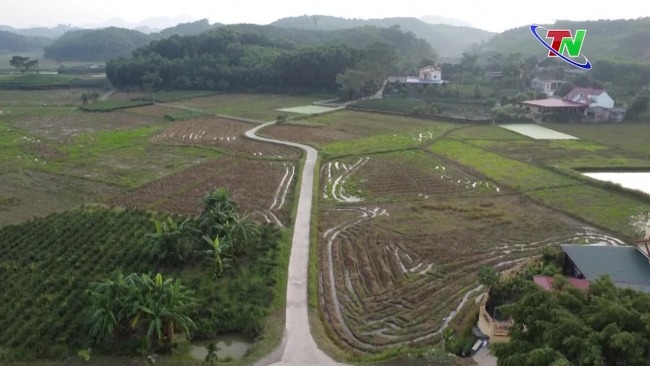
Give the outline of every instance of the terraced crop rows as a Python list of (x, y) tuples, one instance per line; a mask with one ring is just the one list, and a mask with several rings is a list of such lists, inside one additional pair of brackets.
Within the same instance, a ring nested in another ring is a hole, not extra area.
[(497, 194), (503, 191), (495, 183), (443, 158), (420, 151), (406, 151), (395, 153), (381, 154), (336, 160), (324, 164), (321, 169), (323, 198), (337, 202), (351, 202), (388, 200), (431, 199), (438, 196), (460, 196), (484, 194)]
[(233, 198), (240, 203), (247, 212), (260, 220), (276, 223), (280, 226), (288, 223), (293, 197), (293, 190), (297, 173), (297, 164), (293, 162), (278, 162), (254, 159), (243, 159), (232, 157), (222, 157), (211, 162), (198, 165), (154, 182), (149, 183), (133, 191), (111, 197), (107, 202), (112, 205), (194, 215), (203, 212), (202, 199), (205, 193), (213, 189), (224, 187), (229, 189)]
[(269, 157), (273, 158), (290, 159), (296, 158), (300, 156), (300, 151), (289, 147), (250, 140), (244, 137), (244, 132), (254, 127), (254, 124), (218, 118), (202, 118), (177, 122), (172, 125), (153, 138), (156, 141), (162, 141), (179, 143), (189, 145), (214, 146), (229, 151), (246, 156)]
[[(505, 270), (540, 252), (542, 248), (558, 244), (592, 242), (604, 242), (610, 245), (620, 245), (621, 241), (575, 223), (564, 225), (550, 237), (541, 229), (535, 237), (526, 238), (520, 231), (511, 236), (505, 227), (490, 230), (486, 225), (482, 234), (475, 234), (475, 245), (457, 245), (457, 236), (472, 237), (472, 233), (446, 232), (424, 232), (408, 235), (398, 232), (399, 220), (416, 219), (403, 213), (414, 208), (395, 205), (386, 207), (363, 207), (347, 208), (343, 216), (340, 209), (333, 208), (324, 212), (327, 224), (321, 232), (321, 294), (328, 318), (341, 339), (353, 348), (366, 351), (374, 351), (411, 342), (424, 344), (434, 342), (445, 317), (452, 316), (468, 301), (473, 301), (480, 294), (476, 276), (479, 265), (490, 265)], [(397, 219), (392, 219), (391, 212), (403, 211)]]

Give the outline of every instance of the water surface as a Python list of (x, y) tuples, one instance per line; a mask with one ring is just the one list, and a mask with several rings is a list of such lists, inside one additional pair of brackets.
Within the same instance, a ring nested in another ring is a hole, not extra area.
[(217, 355), (220, 361), (229, 357), (236, 361), (241, 360), (252, 346), (252, 342), (245, 338), (239, 335), (223, 335), (209, 341), (204, 341), (197, 343), (191, 345), (190, 353), (194, 359), (205, 360), (207, 353), (207, 345), (210, 343), (216, 343), (218, 348)]
[(626, 188), (641, 191), (650, 195), (650, 172), (595, 172), (593, 173), (582, 173), (585, 175), (594, 179), (618, 184)]

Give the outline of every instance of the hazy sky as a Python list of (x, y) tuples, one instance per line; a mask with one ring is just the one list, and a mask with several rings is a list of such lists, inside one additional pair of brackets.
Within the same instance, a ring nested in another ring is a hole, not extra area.
[(291, 16), (319, 14), (353, 18), (418, 17), (425, 15), (436, 15), (468, 21), (474, 26), (492, 31), (499, 31), (533, 23), (549, 23), (556, 19), (585, 20), (627, 18), (650, 16), (650, 6), (646, 0), (619, 0), (614, 2), (602, 0), (580, 1), (553, 0), (539, 1), (504, 0), (453, 0), (449, 1), (421, 0), (279, 0), (272, 1), (254, 0), (112, 0), (104, 1), (82, 0), (32, 0), (27, 3), (12, 1), (3, 1), (0, 23), (16, 27), (27, 27), (35, 25), (51, 26), (60, 23), (77, 25), (101, 22), (118, 17), (130, 22), (137, 22), (149, 17), (187, 15), (200, 19), (208, 17), (210, 22), (267, 24), (279, 18)]

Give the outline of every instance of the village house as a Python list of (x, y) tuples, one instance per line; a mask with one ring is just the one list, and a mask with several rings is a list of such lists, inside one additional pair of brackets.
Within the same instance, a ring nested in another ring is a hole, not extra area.
[(419, 76), (406, 76), (406, 84), (446, 84), (449, 82), (442, 79), (442, 71), (440, 67), (436, 65), (431, 65), (426, 67), (419, 70)]
[(603, 90), (576, 87), (563, 98), (574, 102), (588, 105), (590, 107), (599, 107), (607, 109), (611, 109), (614, 108), (614, 100)]
[(566, 100), (583, 104), (588, 106), (588, 108), (585, 112), (585, 120), (591, 122), (618, 122), (622, 121), (625, 115), (625, 110), (621, 108), (614, 108), (614, 100), (603, 90), (576, 87), (563, 98)]
[[(639, 291), (650, 293), (650, 240), (645, 240), (637, 243), (633, 246), (613, 246), (601, 244), (583, 245), (561, 245), (564, 255), (562, 274), (573, 288), (585, 291), (589, 289), (591, 282), (605, 275), (609, 276), (616, 287), (623, 288), (629, 288)], [(491, 292), (487, 291), (483, 296), (479, 311), (479, 318), (476, 326), (484, 336), (492, 343), (508, 342), (510, 340), (509, 331), (513, 323), (512, 319), (499, 319), (487, 309)], [(534, 283), (541, 288), (548, 291), (552, 291), (554, 278), (546, 276), (533, 276)]]
[(537, 77), (531, 81), (531, 87), (539, 92), (542, 92), (549, 96), (554, 95), (558, 88), (565, 81), (553, 79), (541, 79)]

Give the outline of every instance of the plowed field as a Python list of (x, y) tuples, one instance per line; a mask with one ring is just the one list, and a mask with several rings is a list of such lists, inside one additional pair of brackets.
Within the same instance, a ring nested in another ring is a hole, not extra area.
[(201, 118), (197, 119), (176, 122), (156, 136), (155, 135), (154, 140), (177, 143), (187, 145), (193, 145), (212, 146), (246, 156), (253, 156), (271, 158), (296, 158), (300, 156), (300, 150), (278, 145), (264, 143), (247, 139), (244, 136), (244, 132), (256, 126), (254, 124), (219, 118)]

